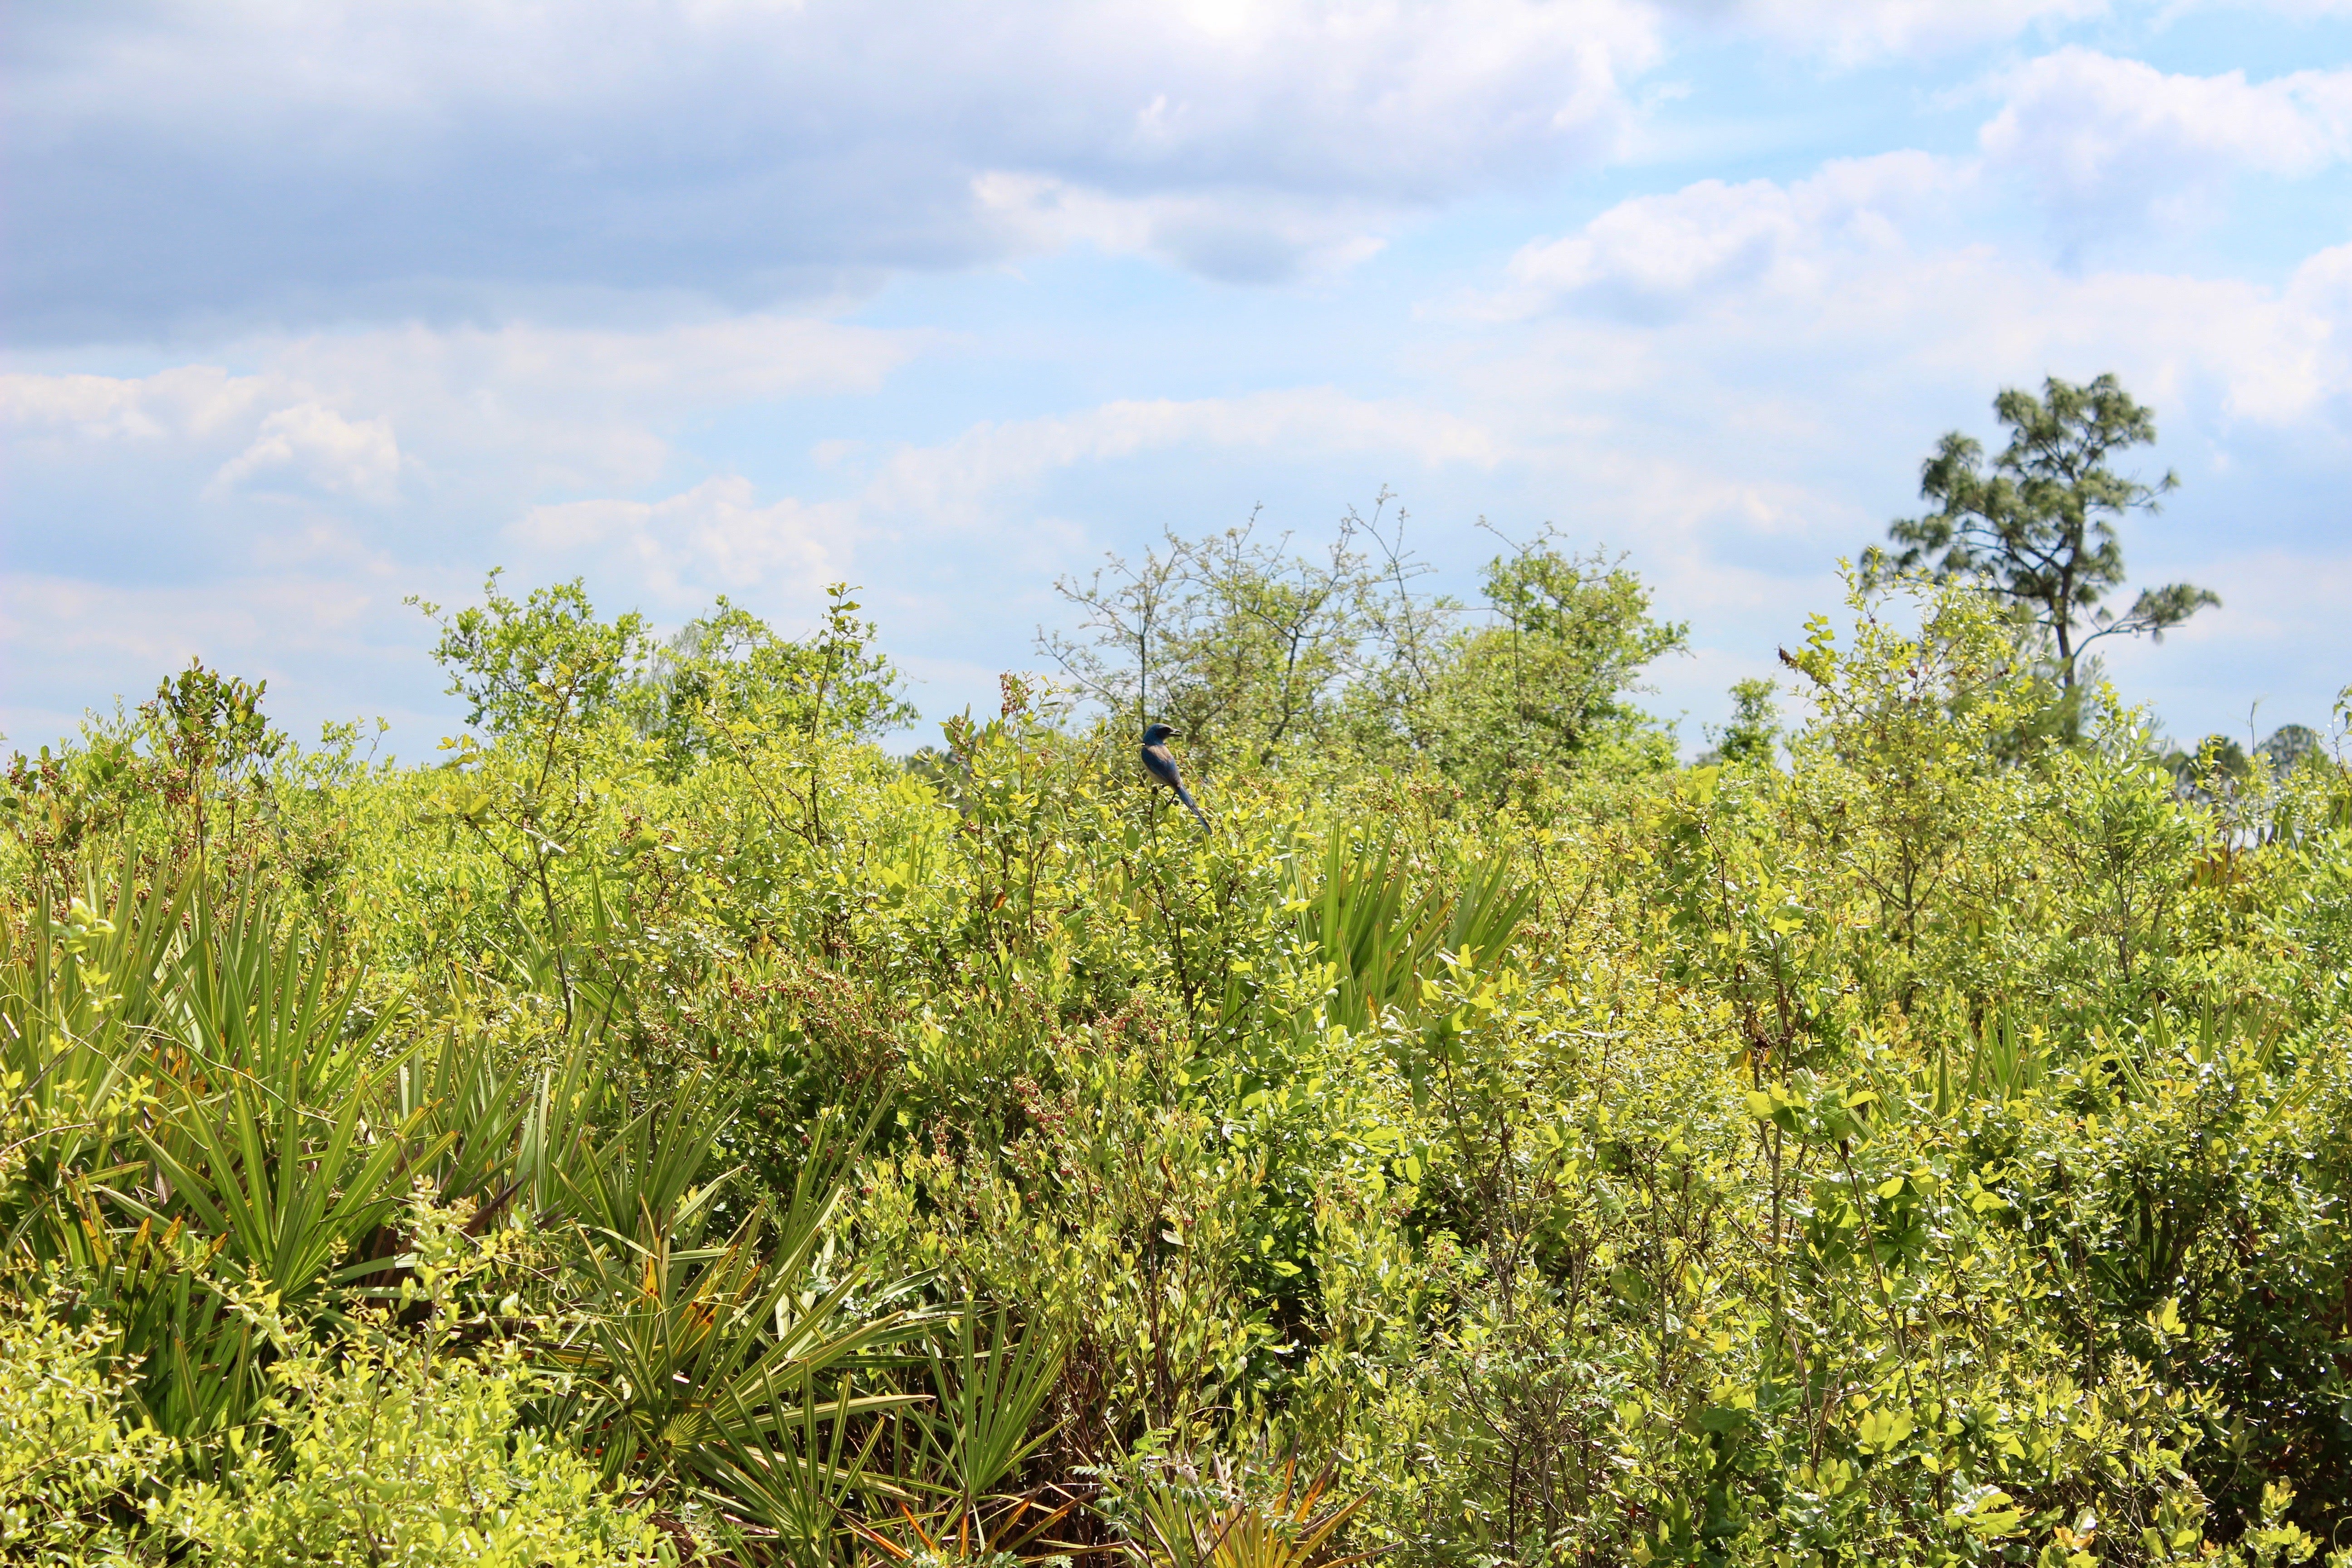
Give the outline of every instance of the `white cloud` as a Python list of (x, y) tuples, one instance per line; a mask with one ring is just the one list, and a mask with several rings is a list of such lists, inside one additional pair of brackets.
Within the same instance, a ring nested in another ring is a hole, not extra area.
[(1773, 291), (1805, 288), (1841, 259), (1902, 250), (1905, 222), (1926, 204), (1966, 186), (1966, 169), (1919, 152), (1832, 163), (1813, 177), (1787, 185), (1763, 179), (1737, 184), (1705, 180), (1670, 194), (1633, 198), (1606, 210), (1572, 236), (1527, 245), (1510, 259), (1511, 286), (1481, 302), (1481, 310), (1508, 318), (1567, 301), (1643, 320), (1663, 320), (1754, 289)]
[(0, 374), (0, 428), (50, 446), (68, 439), (88, 442), (121, 439), (149, 442), (185, 437), (203, 437), (243, 419), (267, 396), (267, 383), (258, 376), (235, 376), (216, 366), (187, 365), (144, 377), (117, 377), (91, 374)]
[(894, 563), (919, 541), (922, 552), (969, 550), (971, 532), (1004, 529), (1042, 479), (1082, 467), (1109, 468), (1150, 454), (1192, 451), (1212, 461), (1245, 452), (1376, 453), (1407, 458), (1418, 467), (1464, 463), (1492, 468), (1504, 455), (1491, 433), (1460, 417), (1406, 402), (1361, 402), (1319, 387), (1224, 398), (1114, 402), (1064, 416), (976, 426), (943, 445), (901, 447), (887, 454), (844, 496), (818, 501), (787, 497), (761, 505), (753, 484), (739, 475), (721, 475), (657, 501), (603, 499), (531, 507), (503, 536), (541, 567), (568, 574), (592, 564), (667, 610), (697, 609), (717, 593), (762, 589), (792, 602), (809, 600), (820, 584), (875, 572), (897, 577)]
[(320, 390), (332, 401), (388, 411), (447, 482), (471, 489), (475, 475), (501, 469), (510, 496), (645, 485), (657, 481), (672, 456), (670, 432), (696, 414), (813, 396), (872, 395), (928, 341), (927, 333), (855, 327), (818, 318), (753, 314), (630, 331), (509, 325), (435, 329), (420, 325), (255, 342), (246, 349), (289, 384)]
[(2177, 5), (2171, 8), (2184, 11), (2195, 9), (2235, 10), (2263, 12), (2299, 20), (2352, 15), (2352, 0), (2178, 0)]
[(352, 417), (318, 400), (304, 384), (276, 374), (234, 375), (218, 366), (187, 364), (142, 377), (14, 373), (0, 375), (0, 430), (25, 458), (55, 461), (93, 458), (119, 444), (197, 454), (224, 441), (244, 440), (242, 448), (216, 468), (205, 492), (217, 497), (241, 489), (314, 489), (380, 501), (392, 498), (402, 461), (391, 423), (380, 417)]
[[(1593, 163), (1620, 145), (1630, 115), (1621, 85), (1658, 58), (1660, 21), (1645, 0), (1257, 0), (1243, 6), (1135, 0), (908, 0), (887, 6), (591, 1), (560, 7), (518, 3), (285, 6), (261, 0), (189, 0), (124, 13), (74, 7), (23, 17), (4, 132), (21, 153), (13, 200), (26, 251), (15, 269), (18, 336), (73, 342), (171, 321), (471, 313), (516, 291), (576, 289), (755, 303), (870, 279), (878, 268), (961, 266), (1098, 230), (1116, 208), (1141, 203), (1152, 253), (1222, 277), (1255, 277), (1347, 253), (1405, 213)], [(1006, 179), (1098, 209), (1070, 223), (1006, 221)]]
[(1459, 463), (1491, 468), (1506, 455), (1491, 430), (1442, 409), (1408, 400), (1361, 400), (1327, 387), (1268, 391), (1225, 398), (1117, 401), (1071, 415), (975, 426), (946, 446), (901, 448), (888, 458), (866, 488), (864, 504), (881, 512), (910, 514), (938, 523), (972, 525), (991, 516), (1003, 496), (1054, 472), (1084, 464), (1110, 464), (1144, 454), (1191, 447), (1221, 454), (1276, 450), (1318, 456), (1334, 452), (1393, 454), (1422, 467)]
[(295, 488), (384, 500), (408, 466), (444, 494), (490, 491), (514, 500), (554, 491), (641, 486), (656, 481), (672, 454), (667, 432), (696, 414), (819, 395), (870, 395), (926, 341), (926, 333), (857, 328), (821, 319), (755, 315), (635, 331), (510, 326), (437, 330), (418, 326), (248, 340), (226, 345), (224, 356), (256, 367), (247, 374), (197, 363), (132, 377), (17, 373), (0, 374), (0, 437), (23, 458), (66, 466), (114, 463), (110, 449), (126, 441), (148, 448), (147, 460), (188, 465), (187, 492), (221, 500), (241, 491)]
[[(2305, 258), (2282, 288), (2235, 279), (2114, 268), (2087, 272), (2057, 269), (1978, 240), (1972, 220), (1990, 194), (1974, 163), (1909, 153), (1832, 163), (1799, 182), (1696, 183), (1678, 191), (1622, 201), (1569, 235), (1524, 246), (1509, 261), (1507, 282), (1472, 300), (1467, 316), (1517, 321), (1555, 314), (1572, 321), (1554, 334), (1577, 344), (1580, 364), (1541, 373), (1569, 377), (1525, 393), (1556, 401), (1666, 388), (1689, 405), (1705, 382), (1744, 377), (1784, 383), (1790, 365), (1886, 365), (1888, 376), (2036, 381), (2043, 371), (2084, 376), (2116, 368), (2145, 399), (2202, 399), (2217, 417), (2283, 427), (2322, 417), (2352, 394), (2352, 245)], [(1748, 424), (1763, 416), (1752, 385), (1726, 417)], [(2303, 100), (2325, 98), (2310, 81), (2290, 79)], [(2278, 142), (2241, 137), (2282, 159)]]
[(2071, 47), (2031, 61), (2006, 79), (2006, 103), (1979, 134), (1990, 163), (2021, 174), (2034, 186), (2062, 237), (2075, 243), (2146, 227), (2179, 226), (2205, 216), (2228, 178), (2245, 173), (2303, 177), (2352, 155), (2352, 70), (2305, 71), (2252, 83), (2238, 71), (2207, 77), (2166, 73), (2140, 61)]
[(2011, 37), (2035, 26), (2077, 21), (2106, 16), (2108, 0), (1666, 0), (1667, 9), (1687, 17), (1727, 26), (1849, 65), (1884, 58), (1928, 56)]
[[(2036, 381), (2044, 371), (2084, 378), (2112, 367), (2144, 398), (2168, 405), (2195, 395), (2221, 416), (2282, 426), (2326, 415), (2332, 401), (2352, 395), (2352, 246), (2308, 258), (2282, 289), (2240, 279), (2117, 269), (2076, 276), (1979, 244), (1917, 245), (1877, 206), (1823, 200), (1810, 180), (1788, 187), (1696, 185), (1672, 197), (1641, 198), (1603, 214), (1577, 235), (1522, 251), (1502, 302), (1553, 306), (1562, 317), (1542, 362), (1573, 353), (1568, 384), (1538, 384), (1553, 398), (1665, 387), (1692, 417), (1707, 418), (1705, 385), (1747, 384), (1741, 398), (1785, 381), (1789, 363), (1804, 363), (1812, 403), (1838, 396), (1821, 378), (1836, 373), (1930, 384)], [(1626, 298), (1673, 304), (1674, 309), (1628, 313)], [(1751, 423), (1764, 415), (1745, 403), (1726, 416)], [(1858, 212), (1872, 225), (1866, 242), (1853, 240)]]
[(394, 492), (400, 467), (400, 452), (390, 424), (383, 419), (352, 420), (313, 401), (275, 411), (264, 418), (253, 442), (217, 471), (209, 489), (216, 494), (246, 489), (313, 488), (375, 501), (390, 500)]
[(92, 658), (137, 667), (149, 680), (192, 658), (263, 659), (282, 669), (285, 657), (332, 645), (362, 617), (373, 599), (363, 584), (311, 576), (239, 581), (233, 591), (133, 586), (13, 574), (0, 579), (0, 642), (14, 647), (39, 647), (46, 658), (68, 662)]
[[(2114, 372), (2157, 411), (2168, 444), (2147, 465), (2175, 464), (2197, 475), (2178, 510), (2193, 517), (2216, 501), (2227, 455), (2289, 447), (2325, 473), (2352, 452), (2352, 245), (2308, 258), (2284, 286), (2136, 269), (2073, 274), (1973, 239), (1968, 205), (1980, 199), (1967, 165), (1911, 156), (1832, 167), (1791, 184), (1709, 182), (1621, 204), (1570, 235), (1521, 250), (1508, 279), (1470, 315), (1498, 321), (1449, 363), (1459, 415), (1548, 481), (1532, 488), (1575, 499), (1560, 520), (1583, 536), (1632, 546), (1667, 613), (1693, 617), (1703, 647), (1732, 647), (1793, 630), (1792, 592), (1811, 606), (1831, 602), (1828, 562), (1883, 535), (1885, 520), (1913, 505), (1918, 459), (1954, 426), (1990, 435), (1986, 405), (1996, 388)], [(1673, 698), (1711, 710), (1694, 664), (1660, 672)], [(2200, 582), (2202, 548), (2175, 543), (2180, 574)], [(2145, 572), (2154, 566), (2148, 527), (2134, 530), (2132, 559)], [(2298, 620), (2318, 647), (2335, 646), (2307, 614)]]
[(978, 205), (1014, 252), (1049, 252), (1083, 243), (1112, 254), (1148, 255), (1208, 277), (1240, 282), (1279, 280), (1302, 273), (1332, 275), (1368, 258), (1381, 247), (1379, 231), (1393, 225), (1395, 214), (1358, 202), (1300, 203), (1260, 192), (1242, 191), (1121, 197), (1046, 175), (994, 171), (976, 177), (971, 187)]
[(819, 585), (845, 577), (853, 542), (851, 510), (838, 503), (808, 505), (791, 498), (759, 505), (752, 484), (740, 476), (725, 474), (656, 502), (603, 500), (534, 507), (508, 531), (507, 538), (544, 560), (562, 562), (572, 571), (583, 556), (596, 559), (604, 570), (636, 585), (661, 607), (684, 611), (706, 605), (715, 595), (770, 586), (793, 598), (809, 598)]
[[(214, 668), (268, 683), (263, 710), (275, 721), (308, 741), (320, 718), (356, 719), (365, 712), (406, 721), (411, 754), (428, 753), (443, 722), (425, 716), (438, 683), (423, 654), (423, 621), (399, 604), (399, 592), (368, 573), (278, 571), (190, 583), (124, 583), (16, 571), (0, 574), (0, 647), (5, 647), (10, 679), (0, 692), (0, 725), (11, 748), (28, 749), (73, 732), (85, 708), (109, 709), (118, 695), (132, 705), (152, 692), (157, 680), (197, 657)], [(412, 580), (400, 585), (462, 590), (474, 584)]]
[(282, 373), (319, 384), (349, 385), (370, 380), (479, 398), (559, 401), (574, 409), (619, 406), (711, 407), (816, 394), (871, 392), (915, 351), (924, 334), (850, 326), (817, 317), (753, 313), (634, 330), (563, 328), (514, 322), (495, 328), (408, 326), (256, 341), (246, 352), (265, 353)]

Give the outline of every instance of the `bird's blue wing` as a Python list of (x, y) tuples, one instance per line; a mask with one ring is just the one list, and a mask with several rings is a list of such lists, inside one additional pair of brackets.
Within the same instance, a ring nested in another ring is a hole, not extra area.
[(1155, 744), (1140, 747), (1141, 763), (1152, 779), (1172, 790), (1178, 798), (1205, 829), (1209, 826), (1208, 819), (1194, 801), (1182, 782), (1175, 760), (1164, 746)]

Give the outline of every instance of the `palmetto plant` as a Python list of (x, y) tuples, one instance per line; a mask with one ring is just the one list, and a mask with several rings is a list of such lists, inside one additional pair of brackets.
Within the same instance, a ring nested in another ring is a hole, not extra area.
[(824, 1129), (788, 1201), (758, 1208), (713, 1244), (703, 1237), (728, 1176), (704, 1171), (722, 1121), (706, 1085), (687, 1082), (662, 1105), (600, 1128), (610, 1100), (582, 1043), (533, 1080), (502, 1068), (482, 1033), (453, 1026), (436, 1046), (392, 1035), (401, 1010), (360, 1011), (360, 976), (340, 969), (254, 888), (145, 887), (129, 865), (111, 889), (92, 889), (62, 922), (39, 909), (0, 964), (0, 1067), (9, 1095), (0, 1233), (7, 1261), (68, 1268), (79, 1310), (108, 1322), (144, 1415), (166, 1433), (191, 1436), (237, 1426), (257, 1408), (276, 1347), (228, 1303), (236, 1289), (268, 1296), (279, 1321), (332, 1333), (406, 1268), (403, 1217), (418, 1183), (474, 1205), (477, 1220), (570, 1224), (580, 1243), (570, 1277), (577, 1312), (558, 1360), (579, 1375), (548, 1415), (599, 1448), (607, 1479), (650, 1466), (772, 1530), (802, 1520), (811, 1539), (837, 1532), (830, 1500), (856, 1468), (844, 1445), (871, 1441), (876, 1418), (921, 1396), (860, 1390), (846, 1374), (861, 1358), (930, 1331), (931, 1319), (891, 1305), (903, 1289), (873, 1290), (856, 1268), (828, 1279), (821, 1248), (859, 1139)]
[(0, 1083), (5, 1083), (5, 1136), (0, 1139), (0, 1250), (50, 1260), (85, 1261), (83, 1218), (97, 1183), (119, 1180), (137, 1168), (122, 1158), (130, 1115), (141, 1099), (140, 1047), (170, 1005), (168, 994), (188, 889), (173, 897), (140, 897), (127, 870), (111, 900), (94, 885), (58, 921), (45, 899), (37, 899), (0, 964)]
[(119, 1354), (141, 1363), (136, 1396), (163, 1431), (188, 1434), (236, 1422), (256, 1389), (257, 1346), (247, 1326), (223, 1310), (225, 1281), (252, 1281), (297, 1321), (333, 1315), (349, 1288), (396, 1266), (387, 1227), (419, 1168), (448, 1152), (458, 1134), (425, 1129), (421, 1111), (401, 1115), (389, 1090), (410, 1054), (386, 1045), (386, 1016), (356, 1016), (357, 979), (341, 976), (252, 888), (213, 893), (195, 870), (175, 887), (142, 887), (137, 867), (126, 864), (110, 895), (94, 884), (61, 925), (38, 909), (0, 969), (12, 1123), (30, 1127), (9, 1163), (5, 1242), (12, 1261), (68, 1268), (92, 1309), (116, 1328)]
[(815, 1370), (803, 1363), (793, 1384), (781, 1384), (772, 1373), (747, 1380), (749, 1399), (731, 1387), (721, 1392), (721, 1409), (694, 1462), (706, 1498), (762, 1536), (772, 1553), (794, 1568), (831, 1568), (852, 1551), (854, 1509), (860, 1500), (887, 1508), (910, 1495), (873, 1468), (874, 1457), (887, 1427), (873, 1415), (902, 1408), (920, 1396), (905, 1394), (859, 1395), (847, 1378), (836, 1379), (834, 1395), (825, 1397)]
[(1282, 1466), (1279, 1489), (1269, 1498), (1252, 1486), (1251, 1468), (1221, 1458), (1203, 1468), (1177, 1463), (1160, 1467), (1132, 1494), (1133, 1519), (1127, 1549), (1139, 1568), (1339, 1568), (1380, 1555), (1378, 1550), (1335, 1556), (1328, 1553), (1336, 1536), (1370, 1500), (1369, 1493), (1327, 1508), (1323, 1503), (1332, 1478), (1327, 1470), (1300, 1486), (1295, 1458)]
[(574, 1340), (555, 1353), (576, 1375), (560, 1418), (600, 1453), (607, 1479), (648, 1470), (705, 1493), (757, 1525), (813, 1548), (831, 1528), (825, 1510), (857, 1470), (848, 1429), (912, 1402), (913, 1395), (856, 1390), (855, 1375), (876, 1353), (929, 1330), (927, 1315), (893, 1305), (912, 1283), (874, 1291), (856, 1267), (829, 1279), (822, 1248), (842, 1194), (842, 1173), (861, 1141), (822, 1123), (789, 1202), (755, 1210), (721, 1239), (706, 1244), (703, 1234), (728, 1174), (695, 1181), (722, 1121), (691, 1091), (663, 1115), (641, 1114), (565, 1177), (584, 1247), (577, 1270), (586, 1286), (585, 1312)]
[(1373, 1029), (1381, 1015), (1401, 1008), (1408, 1017), (1418, 1015), (1423, 976), (1435, 973), (1440, 952), (1490, 960), (1503, 950), (1537, 902), (1533, 887), (1516, 886), (1502, 860), (1477, 861), (1463, 867), (1452, 889), (1434, 883), (1410, 899), (1406, 868), (1393, 863), (1386, 847), (1374, 851), (1336, 830), (1326, 842), (1318, 882), (1302, 895), (1307, 906), (1299, 917), (1301, 933), (1316, 943), (1320, 960), (1335, 969), (1326, 1018), (1359, 1033)]
[(197, 899), (191, 934), (177, 962), (177, 1019), (148, 1056), (164, 1112), (138, 1134), (146, 1157), (145, 1182), (112, 1194), (128, 1213), (160, 1225), (180, 1216), (226, 1240), (222, 1260), (277, 1295), (282, 1309), (297, 1315), (334, 1290), (396, 1268), (396, 1253), (377, 1236), (397, 1214), (418, 1171), (457, 1143), (457, 1131), (430, 1131), (423, 1108), (400, 1115), (394, 1089), (417, 1047), (394, 1047), (385, 1038), (391, 1012), (356, 1019), (357, 977), (337, 983), (322, 957), (305, 952), (299, 932), (279, 923), (267, 900), (250, 894), (223, 908)]
[(1007, 1311), (986, 1312), (969, 1300), (939, 1324), (927, 1347), (931, 1401), (898, 1417), (914, 1438), (898, 1478), (908, 1497), (880, 1496), (882, 1520), (855, 1526), (856, 1535), (888, 1560), (904, 1561), (919, 1556), (966, 1563), (1043, 1554), (1062, 1549), (1044, 1537), (1075, 1511), (1075, 1498), (1005, 1489), (1027, 1459), (1055, 1435), (1037, 1419), (1062, 1370), (1066, 1347), (1061, 1338), (1037, 1329), (1016, 1333)]
[(976, 1302), (966, 1302), (929, 1342), (929, 1368), (936, 1400), (929, 1417), (927, 1447), (950, 1506), (968, 1516), (977, 1513), (989, 1496), (1052, 1436), (1052, 1429), (1037, 1427), (1037, 1417), (1061, 1371), (1066, 1349), (1059, 1339), (1040, 1330), (1016, 1334), (1003, 1309), (988, 1318)]

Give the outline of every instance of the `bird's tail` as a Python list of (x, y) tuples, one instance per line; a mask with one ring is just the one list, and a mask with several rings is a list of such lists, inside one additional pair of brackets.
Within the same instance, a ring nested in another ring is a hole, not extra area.
[(1209, 820), (1202, 811), (1183, 784), (1180, 783), (1175, 785), (1176, 794), (1182, 803), (1192, 814), (1205, 831), (1210, 829)]

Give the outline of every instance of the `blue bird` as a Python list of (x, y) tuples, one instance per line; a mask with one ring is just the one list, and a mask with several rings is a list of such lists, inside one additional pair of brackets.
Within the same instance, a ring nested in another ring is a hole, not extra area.
[(1140, 765), (1146, 777), (1154, 784), (1170, 788), (1206, 830), (1210, 822), (1194, 801), (1181, 780), (1176, 761), (1164, 742), (1176, 731), (1167, 723), (1153, 723), (1144, 731), (1139, 753)]

